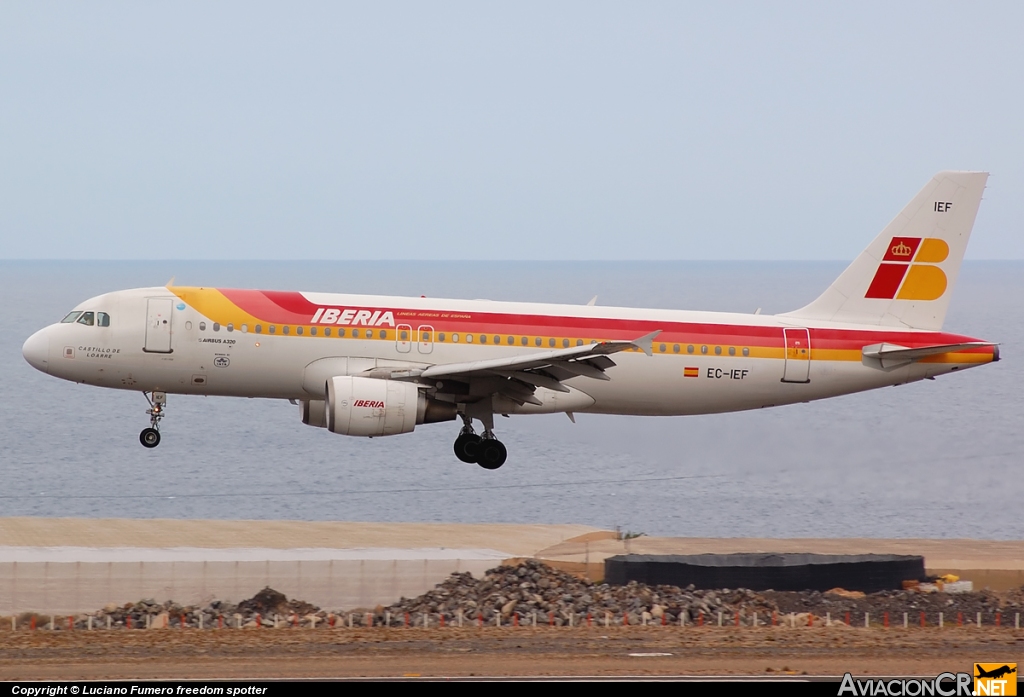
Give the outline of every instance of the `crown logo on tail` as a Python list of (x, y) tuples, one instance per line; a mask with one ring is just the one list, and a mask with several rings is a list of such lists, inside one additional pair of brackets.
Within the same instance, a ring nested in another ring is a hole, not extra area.
[(906, 257), (910, 256), (914, 250), (910, 246), (901, 241), (899, 244), (895, 245), (891, 248), (891, 252), (893, 256)]

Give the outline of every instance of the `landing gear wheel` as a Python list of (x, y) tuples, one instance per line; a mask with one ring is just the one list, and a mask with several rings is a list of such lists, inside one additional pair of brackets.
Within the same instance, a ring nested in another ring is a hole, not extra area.
[(479, 445), (477, 463), (485, 469), (492, 470), (500, 468), (505, 462), (507, 458), (507, 451), (504, 445), (500, 441), (493, 439), (483, 439)]
[(473, 433), (463, 433), (459, 435), (454, 444), (454, 451), (458, 459), (466, 463), (477, 463), (480, 449), (480, 444), (481, 440), (480, 436)]
[(140, 434), (140, 443), (147, 448), (155, 448), (160, 442), (161, 437), (159, 432), (154, 428), (145, 428)]
[(160, 443), (161, 437), (158, 430), (159, 422), (163, 417), (166, 403), (166, 392), (152, 392), (152, 399), (146, 391), (142, 393), (151, 407), (146, 412), (150, 417), (151, 427), (143, 430), (140, 434), (139, 438), (142, 445), (147, 448), (154, 448)]

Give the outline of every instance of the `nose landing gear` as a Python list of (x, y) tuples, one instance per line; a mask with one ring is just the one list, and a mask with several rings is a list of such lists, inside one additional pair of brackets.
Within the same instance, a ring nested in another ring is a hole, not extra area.
[(145, 413), (150, 416), (151, 427), (143, 429), (139, 436), (140, 442), (146, 448), (154, 448), (160, 443), (161, 437), (159, 431), (159, 421), (163, 418), (166, 405), (166, 393), (160, 392), (152, 392), (152, 398), (145, 392), (143, 393), (151, 407)]

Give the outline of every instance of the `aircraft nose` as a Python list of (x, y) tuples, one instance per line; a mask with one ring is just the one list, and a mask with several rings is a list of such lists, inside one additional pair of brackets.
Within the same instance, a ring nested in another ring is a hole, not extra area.
[(38, 370), (48, 373), (49, 344), (49, 339), (45, 329), (35, 333), (27, 339), (23, 346), (23, 356), (28, 363)]

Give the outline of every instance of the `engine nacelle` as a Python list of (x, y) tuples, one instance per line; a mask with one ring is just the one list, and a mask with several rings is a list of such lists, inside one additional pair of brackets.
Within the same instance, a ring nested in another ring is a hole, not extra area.
[(305, 400), (299, 403), (302, 423), (312, 426), (322, 428), (327, 426), (326, 403), (324, 400)]
[(401, 381), (349, 376), (336, 376), (327, 380), (326, 421), (327, 428), (332, 432), (344, 435), (372, 437), (394, 435), (412, 432), (417, 424), (454, 420), (458, 414), (455, 405), (427, 398), (416, 384)]

